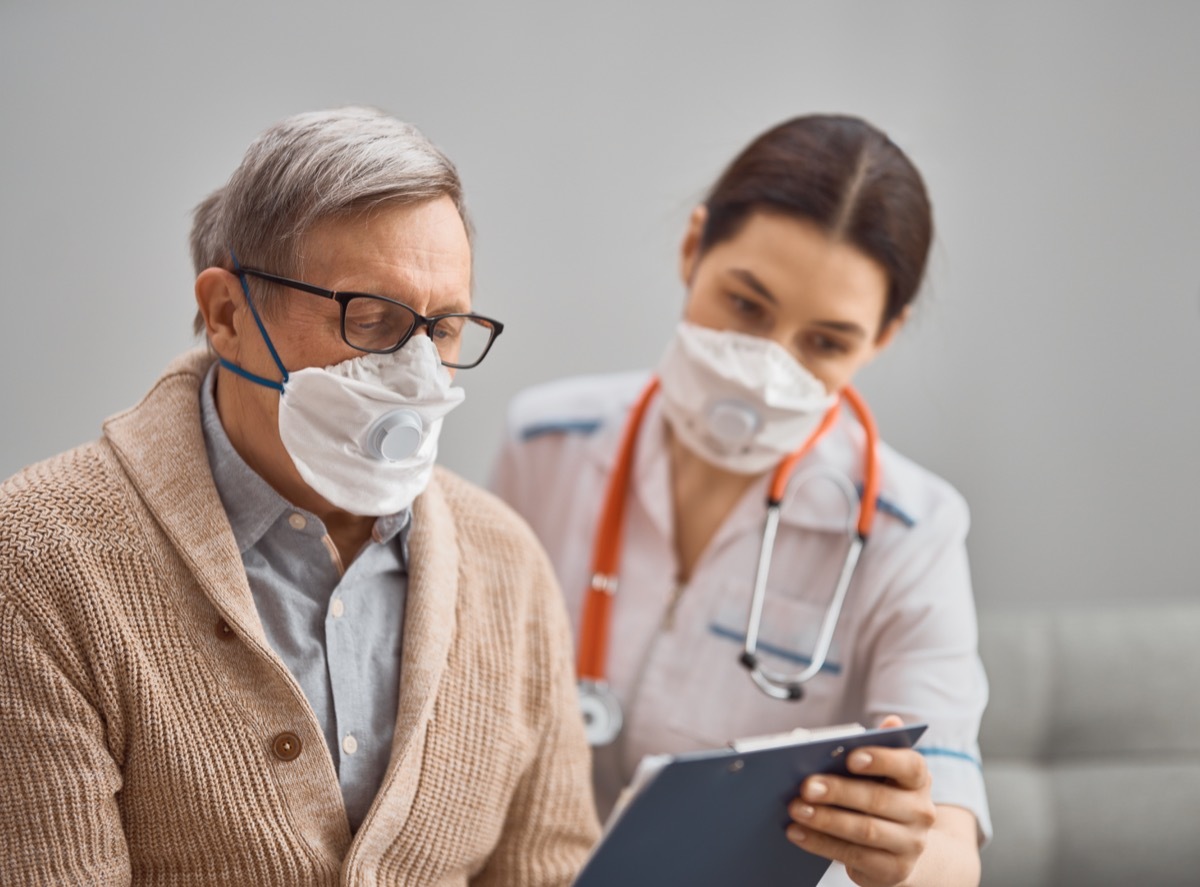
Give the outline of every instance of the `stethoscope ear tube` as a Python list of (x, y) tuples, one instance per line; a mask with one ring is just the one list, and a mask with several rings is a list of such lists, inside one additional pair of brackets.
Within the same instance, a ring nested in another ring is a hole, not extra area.
[[(859, 419), (865, 434), (863, 490), (859, 499), (859, 512), (856, 530), (853, 534), (838, 580), (822, 621), (809, 666), (797, 674), (785, 674), (764, 668), (759, 662), (757, 648), (768, 576), (779, 523), (780, 506), (790, 470), (807, 452), (807, 447), (785, 460), (777, 470), (767, 502), (767, 512), (753, 589), (743, 651), (739, 659), (757, 686), (770, 697), (782, 700), (798, 701), (804, 696), (802, 684), (818, 675), (825, 664), (847, 592), (873, 523), (879, 486), (877, 455), (877, 430), (869, 410), (857, 391), (847, 387), (840, 393)], [(832, 424), (836, 406), (826, 418), (822, 431)]]
[(861, 531), (852, 537), (835, 589), (822, 621), (810, 663), (804, 670), (796, 674), (785, 674), (764, 668), (758, 661), (757, 646), (768, 575), (779, 521), (779, 504), (771, 503), (768, 509), (749, 613), (744, 648), (739, 660), (750, 672), (751, 678), (762, 691), (773, 698), (798, 702), (803, 696), (802, 684), (816, 676), (824, 667), (847, 592), (867, 538)]
[[(770, 483), (763, 537), (757, 566), (744, 645), (739, 661), (747, 668), (756, 687), (773, 699), (797, 701), (805, 695), (802, 684), (818, 674), (824, 667), (847, 592), (873, 521), (879, 486), (876, 429), (866, 404), (852, 388), (846, 387), (840, 396), (857, 414), (865, 433), (863, 491), (859, 498), (858, 521), (836, 586), (822, 621), (810, 665), (794, 676), (772, 671), (761, 666), (757, 648), (769, 570), (780, 519), (780, 506), (793, 471), (839, 418), (840, 402), (830, 409), (815, 432), (803, 446), (780, 462)], [(631, 480), (633, 456), (639, 429), (650, 402), (659, 387), (657, 377), (649, 382), (631, 411), (608, 487), (593, 549), (591, 579), (585, 599), (577, 659), (577, 673), (581, 710), (591, 745), (604, 745), (614, 740), (624, 722), (617, 699), (606, 683), (606, 664), (609, 622), (618, 580), (626, 492)], [(855, 491), (849, 479), (839, 485), (852, 508)]]
[[(761, 687), (762, 671), (758, 663), (757, 646), (768, 574), (780, 517), (780, 503), (772, 499), (768, 504), (756, 570), (751, 602), (746, 628), (744, 648), (739, 661), (751, 671), (751, 675)], [(789, 698), (789, 695), (777, 696), (776, 689), (769, 685), (763, 689), (770, 695), (776, 698)]]

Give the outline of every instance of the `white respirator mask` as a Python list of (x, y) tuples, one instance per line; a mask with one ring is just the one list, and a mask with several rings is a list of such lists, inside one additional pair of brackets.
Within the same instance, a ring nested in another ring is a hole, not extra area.
[(281, 441), (305, 483), (336, 508), (360, 516), (392, 515), (410, 506), (431, 479), (443, 417), (464, 400), (465, 391), (451, 386), (451, 378), (429, 336), (414, 335), (396, 353), (367, 353), (325, 368), (314, 367), (288, 372), (281, 361), (251, 300), (243, 275), (242, 282), (252, 312), (282, 378), (281, 383), (260, 377), (220, 357), (220, 364), (245, 379), (280, 392), (278, 419)]
[(282, 442), (302, 478), (310, 487), (337, 508), (354, 514), (375, 516), (392, 514), (408, 507), (427, 486), (432, 474), (443, 417), (464, 400), (465, 391), (451, 386), (451, 378), (428, 336), (414, 336), (398, 351), (391, 354), (368, 354), (325, 368), (308, 368), (291, 372), (279, 403), (279, 428)]
[(664, 417), (683, 445), (714, 466), (739, 474), (758, 474), (773, 468), (780, 460), (803, 445), (838, 399), (779, 343), (763, 338), (725, 330), (715, 330), (681, 321), (658, 367)]

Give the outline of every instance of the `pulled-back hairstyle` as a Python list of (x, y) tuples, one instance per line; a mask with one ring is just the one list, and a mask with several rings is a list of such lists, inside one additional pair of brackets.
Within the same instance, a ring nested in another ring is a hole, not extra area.
[[(231, 249), (241, 264), (289, 277), (299, 275), (299, 244), (318, 221), (353, 214), (383, 203), (414, 204), (446, 196), (452, 198), (470, 237), (471, 227), (465, 206), (461, 182), (453, 164), (413, 126), (371, 107), (347, 107), (295, 115), (273, 125), (254, 140), (226, 185), (209, 195), (194, 211), (190, 245), (195, 273), (213, 266), (232, 269)], [(269, 308), (273, 293), (266, 287), (261, 295), (264, 309)], [(197, 335), (204, 330), (203, 319), (198, 312), (194, 326)]]
[(900, 316), (915, 297), (923, 276), (933, 232), (931, 207), (922, 178), (907, 156), (883, 133), (859, 118), (839, 115), (809, 115), (786, 121), (761, 134), (734, 159), (712, 188), (706, 200), (707, 218), (700, 242), (700, 253), (736, 235), (750, 215), (758, 211), (773, 212), (812, 222), (831, 237), (854, 246), (885, 269), (889, 283), (883, 325)]

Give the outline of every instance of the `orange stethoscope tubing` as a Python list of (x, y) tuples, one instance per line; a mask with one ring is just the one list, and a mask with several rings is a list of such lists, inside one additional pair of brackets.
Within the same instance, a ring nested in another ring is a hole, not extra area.
[[(845, 595), (875, 517), (879, 483), (877, 452), (878, 436), (875, 423), (861, 395), (847, 386), (804, 445), (780, 461), (774, 472), (767, 497), (767, 514), (743, 652), (739, 660), (748, 668), (756, 685), (773, 698), (797, 700), (802, 696), (801, 684), (817, 674), (823, 666)], [(834, 594), (827, 609), (810, 664), (798, 675), (786, 675), (763, 669), (757, 659), (757, 642), (761, 611), (783, 496), (794, 470), (838, 420), (842, 400), (850, 406), (865, 431), (863, 485), (856, 533), (853, 537)], [(659, 379), (653, 378), (638, 398), (625, 427), (615, 467), (609, 481), (594, 544), (590, 583), (584, 604), (577, 661), (577, 678), (583, 683), (605, 685), (612, 603), (617, 588), (625, 507), (637, 437), (650, 402), (659, 389)]]

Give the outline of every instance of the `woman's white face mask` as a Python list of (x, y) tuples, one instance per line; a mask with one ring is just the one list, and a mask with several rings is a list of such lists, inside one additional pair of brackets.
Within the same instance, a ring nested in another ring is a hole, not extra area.
[(678, 326), (659, 367), (664, 416), (681, 443), (709, 463), (736, 474), (757, 474), (767, 471), (811, 437), (837, 398), (826, 391), (825, 386), (778, 343), (761, 337), (703, 327), (683, 321)]

